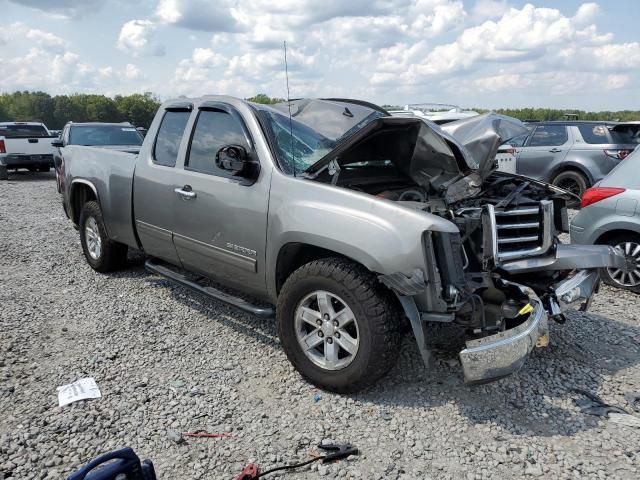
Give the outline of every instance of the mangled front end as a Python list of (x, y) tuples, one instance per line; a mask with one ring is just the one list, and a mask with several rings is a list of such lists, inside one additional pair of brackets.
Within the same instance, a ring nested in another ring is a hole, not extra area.
[[(485, 138), (484, 144), (472, 135), (471, 149), (466, 149), (465, 143), (458, 142), (457, 147), (468, 158), (474, 150), (484, 152), (477, 169), (462, 175), (442, 190), (442, 202), (431, 201), (425, 211), (448, 219), (458, 227), (460, 234), (426, 232), (424, 243), (427, 260), (427, 281), (424, 291), (412, 297), (415, 307), (412, 326), (419, 341), (428, 337), (428, 323), (433, 322), (449, 322), (464, 326), (466, 333), (466, 347), (460, 353), (466, 382), (479, 383), (501, 378), (519, 369), (533, 348), (549, 343), (548, 319), (564, 323), (564, 312), (570, 308), (586, 309), (599, 285), (598, 268), (621, 265), (625, 258), (609, 246), (578, 246), (562, 244), (558, 239), (559, 233), (568, 231), (567, 202), (571, 195), (552, 186), (526, 178), (491, 171), (485, 160), (495, 154), (486, 144), (497, 146), (500, 141), (498, 124), (492, 133), (490, 118), (478, 129)], [(419, 345), (427, 357), (426, 340)]]

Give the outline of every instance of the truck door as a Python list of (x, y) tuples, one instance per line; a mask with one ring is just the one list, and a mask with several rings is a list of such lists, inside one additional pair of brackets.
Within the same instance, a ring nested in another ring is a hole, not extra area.
[(174, 108), (168, 108), (162, 117), (153, 146), (149, 151), (145, 150), (140, 154), (146, 156), (138, 159), (134, 178), (134, 211), (137, 233), (146, 254), (163, 259), (173, 264), (181, 265), (172, 240), (174, 198), (174, 179), (176, 171), (176, 162), (181, 151), (186, 148), (186, 141), (183, 142), (184, 133), (192, 110), (191, 105), (178, 105)]
[(565, 125), (538, 125), (535, 129), (534, 133), (529, 137), (525, 146), (517, 149), (517, 173), (526, 176), (536, 179), (546, 181), (551, 181), (550, 174), (557, 163), (562, 162), (567, 154), (572, 142), (569, 136)]
[(231, 145), (241, 145), (253, 159), (258, 160), (252, 138), (240, 114), (229, 104), (218, 102), (204, 102), (198, 109), (188, 146), (181, 165), (176, 169), (174, 179), (174, 243), (180, 259), (185, 268), (200, 272), (210, 277), (258, 294), (264, 292), (266, 281), (264, 267), (265, 262), (267, 218), (270, 176), (262, 175), (250, 186), (240, 178), (234, 177), (227, 171), (216, 166), (216, 155), (221, 148)]

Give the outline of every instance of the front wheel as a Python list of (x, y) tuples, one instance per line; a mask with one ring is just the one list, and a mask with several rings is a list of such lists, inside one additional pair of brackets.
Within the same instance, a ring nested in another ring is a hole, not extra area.
[(280, 293), (277, 308), (278, 333), (286, 355), (297, 370), (312, 383), (327, 390), (343, 393), (358, 391), (374, 383), (388, 372), (396, 362), (401, 340), (399, 310), (395, 299), (373, 274), (358, 264), (340, 258), (326, 258), (303, 265), (287, 279)]
[(601, 269), (601, 274), (604, 282), (612, 286), (629, 290), (635, 293), (640, 293), (640, 235), (630, 233), (628, 234), (618, 235), (607, 242), (609, 245), (614, 246), (622, 250), (625, 255), (626, 261), (625, 268), (621, 269), (611, 268)]
[(94, 201), (89, 201), (84, 205), (80, 215), (79, 229), (81, 243), (86, 260), (93, 269), (99, 272), (107, 272), (120, 269), (125, 266), (127, 257), (127, 246), (118, 242), (111, 240), (107, 235), (100, 206)]

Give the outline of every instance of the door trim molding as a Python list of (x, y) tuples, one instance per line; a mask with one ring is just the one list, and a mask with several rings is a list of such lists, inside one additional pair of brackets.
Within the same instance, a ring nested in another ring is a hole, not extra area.
[(193, 251), (199, 255), (210, 257), (216, 260), (253, 273), (257, 273), (257, 260), (253, 258), (212, 245), (200, 241), (189, 237), (178, 234), (174, 232), (173, 237), (174, 244), (178, 250), (182, 248)]

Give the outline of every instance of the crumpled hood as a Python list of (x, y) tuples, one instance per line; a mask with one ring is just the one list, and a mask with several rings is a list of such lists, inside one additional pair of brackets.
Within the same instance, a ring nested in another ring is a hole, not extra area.
[(488, 113), (448, 123), (439, 128), (456, 140), (459, 145), (463, 147), (466, 162), (471, 169), (477, 170), (480, 177), (484, 179), (490, 174), (494, 167), (494, 160), (499, 146), (509, 139), (528, 132), (526, 126), (520, 121), (514, 118), (493, 113)]

